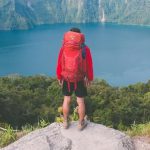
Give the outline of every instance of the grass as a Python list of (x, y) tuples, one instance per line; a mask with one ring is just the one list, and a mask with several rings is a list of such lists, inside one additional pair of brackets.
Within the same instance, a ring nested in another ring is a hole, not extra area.
[(132, 137), (135, 136), (146, 136), (150, 137), (150, 122), (143, 124), (136, 124), (138, 125), (134, 124), (132, 125), (131, 128), (126, 131), (126, 133)]
[(0, 147), (3, 147), (15, 141), (17, 136), (15, 132), (14, 132), (12, 127), (9, 125), (6, 127), (6, 131), (1, 132), (0, 137)]
[(0, 131), (0, 138), (1, 136), (3, 132), (4, 131)]
[(0, 148), (4, 147), (15, 141), (29, 133), (37, 129), (39, 129), (47, 126), (48, 124), (49, 126), (49, 122), (48, 122), (43, 119), (41, 119), (36, 126), (33, 126), (29, 124), (27, 124), (24, 126), (23, 126), (21, 130), (16, 132), (17, 131), (14, 131), (12, 127), (9, 125), (5, 127), (6, 131), (0, 131)]

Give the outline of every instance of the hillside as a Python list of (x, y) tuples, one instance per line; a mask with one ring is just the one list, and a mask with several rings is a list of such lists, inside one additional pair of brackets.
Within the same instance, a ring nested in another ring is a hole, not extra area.
[(57, 23), (77, 23), (100, 22), (112, 22), (126, 24), (149, 25), (150, 25), (150, 0), (130, 0), (132, 1), (126, 0), (89, 0), (91, 1), (85, 0), (80, 1), (76, 0), (54, 0), (56, 1), (48, 0), (35, 0), (37, 1), (29, 0), (0, 0), (0, 30), (28, 29), (37, 25)]
[[(16, 76), (0, 77), (0, 126), (8, 130), (4, 134), (0, 133), (0, 145), (4, 146), (13, 139), (13, 142), (16, 138), (15, 134), (12, 131), (12, 129), (16, 130), (25, 131), (31, 131), (37, 127), (42, 127), (46, 125), (55, 121), (60, 121), (59, 117), (61, 116), (60, 107), (62, 105), (63, 97), (60, 86), (58, 85), (58, 81), (54, 78), (38, 75), (40, 76), (28, 76), (30, 77)], [(148, 122), (150, 122), (150, 101), (150, 80), (146, 83), (138, 83), (121, 88), (117, 87), (111, 87), (106, 81), (102, 80), (94, 80), (92, 84), (88, 89), (88, 95), (85, 100), (86, 108), (86, 113), (90, 121), (98, 124), (102, 124), (109, 127), (123, 131), (128, 130), (128, 134), (132, 136), (144, 136), (149, 136), (150, 126)], [(75, 97), (73, 94), (71, 107), (70, 118), (75, 118), (73, 109), (76, 108), (76, 102)], [(149, 145), (143, 143), (143, 146), (137, 137), (134, 141), (136, 142), (137, 147), (149, 146)], [(14, 128), (10, 128), (11, 125)], [(7, 125), (10, 124), (10, 126)]]

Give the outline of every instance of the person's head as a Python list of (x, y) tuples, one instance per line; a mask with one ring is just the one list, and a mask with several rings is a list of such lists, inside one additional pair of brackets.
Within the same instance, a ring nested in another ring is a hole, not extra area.
[(74, 27), (70, 29), (70, 31), (82, 34), (82, 40), (83, 44), (85, 42), (85, 38), (84, 34), (81, 33), (81, 30), (78, 28)]
[(81, 33), (80, 29), (75, 27), (74, 27), (69, 30), (73, 32)]

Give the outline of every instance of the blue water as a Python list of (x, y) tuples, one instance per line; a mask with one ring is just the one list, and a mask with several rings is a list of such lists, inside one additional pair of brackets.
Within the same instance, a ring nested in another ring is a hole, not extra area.
[(114, 86), (124, 86), (138, 82), (147, 82), (150, 78), (150, 28), (146, 27), (116, 25), (114, 24), (54, 24), (52, 25), (36, 27), (35, 29), (23, 31), (0, 31), (0, 76), (3, 76), (16, 73), (27, 76), (28, 75), (45, 74), (49, 76), (55, 76), (55, 71), (59, 49), (61, 45), (63, 35), (66, 31), (72, 27), (79, 27), (86, 37), (86, 43), (91, 49), (93, 59), (94, 69), (94, 74), (96, 78), (104, 79), (110, 84)]

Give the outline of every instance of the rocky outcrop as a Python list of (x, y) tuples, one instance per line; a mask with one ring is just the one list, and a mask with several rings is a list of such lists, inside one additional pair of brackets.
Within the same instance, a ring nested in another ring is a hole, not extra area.
[(121, 23), (125, 24), (150, 25), (150, 0), (130, 0), (132, 1), (126, 0), (35, 0), (0, 0), (0, 30), (26, 29), (34, 27), (36, 25), (46, 24), (59, 23), (77, 23), (100, 22), (110, 22)]
[(89, 123), (87, 127), (82, 131), (78, 131), (77, 128), (77, 122), (73, 122), (70, 127), (70, 128), (66, 130), (61, 127), (61, 124), (55, 123), (52, 124), (43, 129), (37, 130), (23, 137), (14, 143), (2, 149), (3, 150), (134, 150), (134, 146), (131, 139), (123, 133), (119, 131), (107, 127), (102, 125), (93, 123)]
[(146, 136), (137, 136), (133, 137), (133, 140), (135, 147), (136, 150), (150, 150), (150, 137)]

